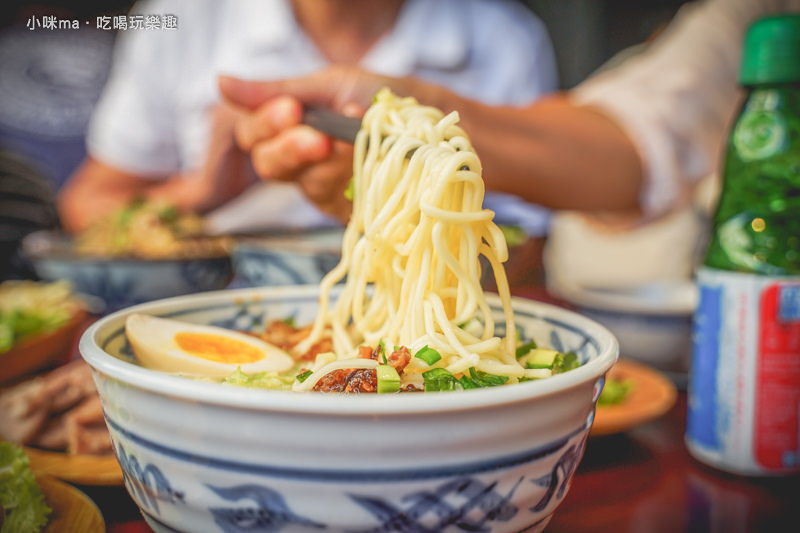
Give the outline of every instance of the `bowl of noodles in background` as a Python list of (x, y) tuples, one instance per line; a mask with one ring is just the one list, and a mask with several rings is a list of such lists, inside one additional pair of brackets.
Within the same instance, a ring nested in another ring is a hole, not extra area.
[(48, 281), (68, 280), (77, 293), (94, 297), (102, 312), (108, 312), (151, 300), (224, 288), (231, 282), (233, 275), (231, 252), (232, 245), (228, 238), (204, 235), (204, 219), (192, 214), (180, 214), (172, 207), (150, 202), (134, 201), (98, 221), (81, 233), (74, 235), (67, 235), (58, 231), (42, 231), (29, 234), (22, 242), (23, 253), (41, 279)]

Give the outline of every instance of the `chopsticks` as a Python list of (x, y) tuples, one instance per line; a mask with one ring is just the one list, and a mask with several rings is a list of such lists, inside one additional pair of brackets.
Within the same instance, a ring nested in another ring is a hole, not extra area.
[(349, 117), (327, 109), (313, 106), (305, 106), (302, 122), (330, 136), (353, 144), (357, 134), (361, 126), (361, 118)]

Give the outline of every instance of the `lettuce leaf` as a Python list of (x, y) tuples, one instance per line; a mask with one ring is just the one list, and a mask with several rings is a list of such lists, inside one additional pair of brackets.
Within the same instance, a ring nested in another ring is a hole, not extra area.
[(12, 443), (6, 442), (0, 442), (0, 504), (5, 514), (0, 533), (38, 533), (47, 524), (49, 516), (52, 511), (46, 502), (43, 494), (30, 469), (28, 457), (20, 447)]

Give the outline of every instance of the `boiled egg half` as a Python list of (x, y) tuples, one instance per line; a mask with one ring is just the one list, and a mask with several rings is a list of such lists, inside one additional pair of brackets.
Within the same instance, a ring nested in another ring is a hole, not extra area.
[(240, 368), (244, 373), (271, 372), (282, 372), (290, 369), (295, 362), (287, 352), (256, 337), (240, 332), (220, 327), (190, 323), (141, 314), (132, 314), (126, 318), (125, 333), (137, 359), (145, 367), (166, 372), (214, 377), (225, 377)]

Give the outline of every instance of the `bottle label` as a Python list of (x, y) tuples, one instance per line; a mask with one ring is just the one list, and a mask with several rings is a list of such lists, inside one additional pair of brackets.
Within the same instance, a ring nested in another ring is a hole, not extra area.
[(697, 276), (700, 298), (694, 321), (694, 350), (690, 377), (687, 428), (687, 443), (691, 452), (700, 459), (717, 467), (739, 473), (760, 475), (800, 472), (800, 278), (779, 278), (701, 268)]

